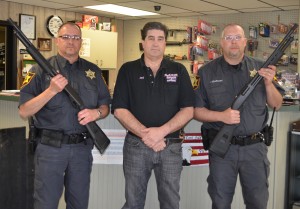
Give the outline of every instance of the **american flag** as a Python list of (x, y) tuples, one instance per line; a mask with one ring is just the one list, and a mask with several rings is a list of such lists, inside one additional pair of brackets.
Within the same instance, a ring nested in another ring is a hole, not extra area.
[(187, 166), (204, 165), (208, 165), (209, 161), (208, 150), (204, 150), (203, 144), (202, 141), (202, 137), (201, 133), (185, 133), (185, 138), (182, 144), (183, 166)]

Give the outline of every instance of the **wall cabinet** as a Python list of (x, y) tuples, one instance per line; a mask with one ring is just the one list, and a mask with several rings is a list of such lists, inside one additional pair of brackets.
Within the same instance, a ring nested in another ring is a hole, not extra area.
[(96, 30), (86, 29), (82, 29), (82, 36), (83, 40), (82, 47), (80, 52), (80, 56), (85, 59), (94, 63), (99, 67), (102, 69), (115, 69), (117, 66), (117, 33), (115, 32), (100, 31)]
[(288, 200), (287, 205), (287, 209), (292, 209), (295, 207), (300, 206), (300, 132), (298, 132), (292, 131), (290, 135), (289, 156), (289, 162), (288, 189), (287, 198)]

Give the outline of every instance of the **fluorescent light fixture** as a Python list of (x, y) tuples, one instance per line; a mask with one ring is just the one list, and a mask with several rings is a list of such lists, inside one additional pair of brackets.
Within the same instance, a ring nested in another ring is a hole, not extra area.
[(122, 6), (120, 6), (112, 4), (104, 4), (102, 5), (88, 6), (84, 7), (87, 8), (97, 10), (114, 13), (126, 15), (131, 16), (144, 16), (155, 15), (159, 15), (159, 14), (151, 12), (149, 12), (141, 10), (131, 8)]

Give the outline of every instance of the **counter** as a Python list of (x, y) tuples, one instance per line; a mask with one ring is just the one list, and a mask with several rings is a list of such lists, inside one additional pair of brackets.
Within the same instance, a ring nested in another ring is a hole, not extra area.
[[(294, 121), (300, 120), (299, 104), (292, 106), (283, 106), (275, 115), (273, 120), (274, 132), (274, 141), (269, 148), (268, 156), (271, 164), (269, 183), (269, 198), (268, 209), (280, 209), (284, 208), (285, 187), (287, 156), (287, 140), (290, 123)], [(89, 209), (112, 209), (121, 208), (124, 203), (124, 192), (125, 184), (122, 167), (121, 165), (111, 165), (95, 164), (92, 171), (91, 178), (90, 198)], [(200, 208), (207, 209), (211, 208), (211, 202), (207, 192), (207, 184), (206, 179), (208, 175), (208, 166), (196, 166), (194, 167), (184, 167), (181, 180), (181, 208)], [(14, 96), (10, 97), (6, 95), (0, 95), (0, 113), (1, 117), (0, 124), (0, 128), (16, 127), (27, 126), (27, 121), (23, 121), (19, 116), (17, 111), (18, 107), (17, 97)], [(158, 209), (159, 205), (157, 199), (155, 179), (152, 175), (149, 184), (145, 209)], [(104, 129), (122, 129), (122, 125), (110, 114), (108, 117), (97, 122), (100, 127)], [(242, 196), (242, 191), (238, 182), (232, 206), (232, 209), (237, 209), (244, 208), (244, 204)], [(185, 126), (185, 131), (190, 133), (195, 132), (200, 132), (200, 122), (193, 120)]]

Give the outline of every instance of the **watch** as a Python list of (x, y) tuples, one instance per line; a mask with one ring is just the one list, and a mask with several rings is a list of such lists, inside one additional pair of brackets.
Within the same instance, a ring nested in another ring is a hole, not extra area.
[(97, 110), (98, 116), (97, 120), (100, 120), (101, 118), (102, 113), (101, 112), (98, 108)]
[(56, 37), (58, 32), (58, 30), (63, 23), (63, 21), (59, 16), (55, 15), (51, 15), (47, 20), (46, 25), (48, 31), (50, 35)]

